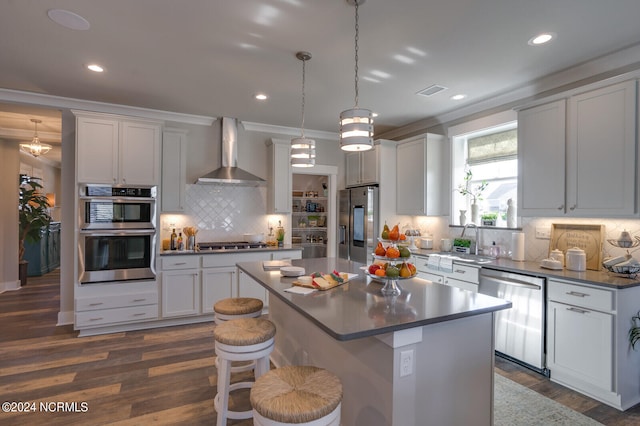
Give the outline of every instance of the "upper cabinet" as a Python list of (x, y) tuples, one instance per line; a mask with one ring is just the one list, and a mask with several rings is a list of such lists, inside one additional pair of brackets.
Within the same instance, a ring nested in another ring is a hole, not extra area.
[(637, 83), (633, 80), (589, 91), (547, 104), (521, 110), (518, 115), (519, 139), (520, 215), (527, 216), (625, 217), (636, 214), (637, 185), (635, 180), (637, 163), (636, 140), (637, 111), (636, 107)]
[(292, 191), (292, 178), (290, 160), (290, 141), (273, 139), (267, 142), (269, 161), (268, 165), (269, 173), (268, 181), (267, 210), (268, 214), (285, 214), (292, 212), (292, 201), (291, 197)]
[(350, 152), (346, 154), (346, 176), (345, 174), (346, 187), (361, 186), (379, 183), (379, 145), (375, 145), (373, 149), (361, 152)]
[(163, 132), (162, 145), (162, 164), (161, 173), (162, 177), (161, 192), (161, 212), (183, 212), (185, 203), (186, 175), (186, 131), (179, 129), (173, 129), (165, 128)]
[(448, 150), (445, 138), (439, 135), (429, 134), (416, 139), (401, 143), (397, 146), (396, 165), (396, 212), (400, 215), (427, 215), (432, 216), (447, 215), (449, 202), (448, 191)]
[(158, 185), (160, 181), (160, 158), (161, 122), (114, 115), (83, 112), (74, 112), (77, 118), (76, 129), (77, 180), (81, 183), (91, 183), (115, 185)]

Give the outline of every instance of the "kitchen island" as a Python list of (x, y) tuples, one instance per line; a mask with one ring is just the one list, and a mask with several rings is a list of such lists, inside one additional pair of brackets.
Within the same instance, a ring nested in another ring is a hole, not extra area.
[(359, 274), (347, 283), (326, 291), (318, 291), (305, 295), (285, 292), (296, 278), (282, 277), (279, 271), (265, 271), (261, 262), (240, 262), (237, 267), (269, 290), (269, 318), (277, 325), (276, 346), (271, 358), (276, 366), (308, 364), (328, 369), (339, 376), (343, 385), (342, 424), (358, 426), (383, 425), (457, 425), (462, 424), (489, 425), (493, 424), (493, 312), (511, 307), (510, 302), (414, 278), (400, 281), (401, 292), (399, 296), (383, 296), (380, 291), (383, 284), (368, 278), (360, 268), (362, 264), (335, 258), (293, 260), (294, 265), (304, 267), (307, 273), (339, 271)]

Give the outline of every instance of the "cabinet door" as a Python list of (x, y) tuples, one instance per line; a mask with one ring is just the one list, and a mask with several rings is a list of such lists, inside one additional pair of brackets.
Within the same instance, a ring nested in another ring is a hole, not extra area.
[(161, 172), (162, 176), (161, 193), (161, 210), (164, 212), (184, 212), (186, 175), (186, 134), (181, 131), (166, 130), (163, 132), (162, 151), (162, 165)]
[(170, 317), (194, 315), (198, 314), (200, 309), (200, 295), (199, 272), (196, 270), (179, 270), (175, 271), (166, 271), (162, 273), (162, 313), (163, 317)]
[(269, 213), (276, 214), (291, 213), (292, 200), (291, 196), (292, 192), (292, 181), (290, 159), (290, 143), (285, 143), (273, 142), (269, 148), (270, 162), (269, 166), (268, 193), (268, 203), (267, 208)]
[(346, 166), (345, 183), (346, 187), (353, 186), (357, 186), (361, 184), (360, 175), (360, 165), (361, 157), (359, 152), (350, 152), (345, 155), (346, 159)]
[(569, 102), (569, 120), (567, 152), (567, 204), (569, 214), (588, 215), (598, 217), (631, 215), (635, 214), (636, 182), (635, 172), (636, 162), (636, 84), (635, 80), (602, 88), (572, 97)]
[(263, 301), (264, 307), (268, 307), (267, 291), (265, 288), (245, 273), (239, 269), (238, 274), (238, 297), (250, 297), (259, 299)]
[(362, 185), (379, 183), (378, 174), (378, 159), (379, 151), (375, 146), (373, 149), (360, 153), (361, 157), (360, 166), (360, 182)]
[(123, 121), (121, 124), (121, 135), (119, 161), (120, 169), (120, 183), (130, 185), (158, 185), (160, 181), (159, 171), (160, 167), (160, 126), (156, 124)]
[(519, 212), (521, 216), (562, 215), (565, 211), (565, 126), (566, 104), (565, 99), (521, 111), (518, 114), (518, 127), (519, 201)]
[(118, 168), (118, 153), (119, 125), (117, 120), (112, 120), (88, 117), (78, 117), (76, 126), (77, 174), (78, 182), (85, 183), (117, 184)]
[(613, 316), (609, 314), (550, 301), (548, 305), (547, 322), (547, 361), (552, 377), (557, 376), (563, 381), (580, 389), (580, 383), (584, 382), (591, 384), (608, 391), (614, 390), (612, 373), (613, 369), (612, 353), (614, 345), (613, 336)]
[(236, 282), (236, 267), (205, 269), (202, 272), (202, 288), (201, 313), (214, 313), (213, 306), (217, 301), (227, 298), (233, 297), (233, 292)]
[(401, 144), (397, 146), (396, 169), (397, 176), (396, 183), (396, 190), (397, 214), (418, 215), (426, 215), (427, 213), (425, 194), (427, 182), (426, 173), (426, 158), (427, 152), (425, 139), (422, 138), (414, 141)]

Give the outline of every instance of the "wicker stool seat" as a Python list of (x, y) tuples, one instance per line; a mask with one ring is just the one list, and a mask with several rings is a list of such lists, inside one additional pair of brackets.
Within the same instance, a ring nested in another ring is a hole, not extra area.
[(316, 426), (339, 425), (342, 395), (342, 385), (338, 377), (326, 370), (312, 366), (285, 366), (268, 372), (257, 380), (251, 389), (250, 398), (254, 413), (253, 417), (254, 425), (268, 426), (285, 425), (311, 425)]
[(262, 314), (263, 304), (262, 300), (255, 298), (238, 297), (223, 299), (215, 303), (213, 307), (215, 314), (215, 319), (216, 325), (231, 319), (246, 317), (258, 317)]
[(247, 419), (252, 417), (252, 410), (242, 411), (235, 411), (229, 410), (229, 393), (235, 390), (251, 388), (254, 382), (240, 382), (231, 384), (231, 365), (233, 361), (255, 361), (254, 376), (256, 380), (269, 371), (269, 357), (274, 347), (275, 326), (271, 321), (260, 318), (240, 318), (227, 321), (216, 326), (213, 333), (215, 340), (216, 364), (218, 368), (217, 393), (214, 399), (214, 405), (217, 412), (217, 424), (225, 426), (227, 419)]

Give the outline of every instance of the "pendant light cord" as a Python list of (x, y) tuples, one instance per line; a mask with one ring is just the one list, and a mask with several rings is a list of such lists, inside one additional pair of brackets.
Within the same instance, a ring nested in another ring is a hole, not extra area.
[(358, 80), (359, 82), (358, 73), (358, 52), (359, 30), (359, 21), (358, 6), (359, 0), (355, 0), (355, 106), (357, 109), (358, 105), (359, 96), (358, 89)]
[(303, 68), (302, 77), (302, 108), (301, 129), (301, 135), (304, 140), (304, 135), (305, 113), (305, 76), (306, 72), (305, 69), (306, 59), (302, 59), (302, 70)]

